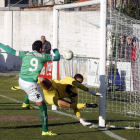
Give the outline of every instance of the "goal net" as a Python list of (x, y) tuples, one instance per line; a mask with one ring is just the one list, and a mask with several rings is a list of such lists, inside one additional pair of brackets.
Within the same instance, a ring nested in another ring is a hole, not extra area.
[(110, 51), (108, 56), (107, 58), (108, 60), (106, 68), (107, 72), (106, 85), (106, 112), (108, 119), (107, 124), (112, 127), (115, 128), (129, 128), (127, 129), (135, 128), (139, 128), (140, 104), (140, 93), (139, 76), (140, 72), (139, 65), (140, 61), (139, 52), (140, 27), (140, 21), (129, 17), (123, 14), (116, 10), (112, 10), (112, 12), (107, 16), (107, 20), (108, 24), (107, 33), (108, 47), (110, 47)]
[[(140, 21), (131, 18), (121, 13), (112, 6), (112, 1), (110, 1), (106, 10), (107, 12), (106, 24), (107, 22), (106, 31), (106, 41), (101, 37), (105, 30), (101, 26), (101, 22), (103, 22), (101, 16), (102, 10), (104, 14), (105, 13), (102, 9), (100, 1), (93, 1), (93, 4), (81, 5), (77, 5), (73, 4), (73, 7), (65, 6), (67, 7), (61, 7), (57, 6), (59, 12), (55, 13), (57, 18), (56, 18), (55, 22), (58, 22), (56, 29), (54, 33), (55, 37), (54, 41), (54, 45), (58, 46), (61, 54), (68, 49), (73, 51), (75, 57), (70, 61), (66, 61), (61, 55), (61, 59), (59, 63), (59, 80), (67, 76), (73, 76), (77, 73), (83, 74), (84, 78), (84, 84), (95, 91), (100, 91), (104, 96), (106, 102), (100, 98), (93, 96), (88, 93), (84, 91), (78, 90), (78, 102), (83, 103), (89, 103), (93, 102), (99, 104), (100, 108), (95, 110), (91, 109), (85, 109), (82, 111), (94, 111), (99, 112), (99, 127), (100, 125), (100, 118), (104, 118), (107, 127), (118, 128), (129, 128), (127, 129), (139, 128), (140, 104), (139, 106), (140, 94), (139, 90), (140, 88), (139, 76), (140, 70), (138, 66), (139, 64), (139, 50), (140, 28)], [(104, 74), (106, 80), (100, 81)], [(108, 47), (102, 47), (101, 42), (104, 42), (104, 45)], [(102, 57), (104, 52), (106, 52), (106, 57)], [(106, 74), (101, 73), (106, 69)], [(106, 68), (104, 62), (106, 59)], [(58, 108), (58, 110), (63, 110), (62, 108)], [(66, 109), (65, 111), (71, 111)], [(58, 35), (56, 38), (56, 34)]]
[[(67, 76), (73, 76), (78, 73), (82, 74), (84, 78), (83, 84), (92, 89), (95, 91), (99, 91), (99, 75), (98, 71), (99, 67), (100, 43), (100, 1), (95, 0), (95, 2), (85, 2), (81, 5), (76, 4), (68, 4), (70, 5), (74, 5), (74, 7), (70, 7), (62, 8), (64, 7), (58, 9), (58, 14), (56, 18), (58, 17), (58, 21), (57, 28), (58, 32), (54, 34), (58, 34), (58, 41), (57, 39), (58, 44), (55, 45), (57, 45), (61, 55), (62, 54), (63, 54), (65, 50), (69, 50), (73, 51), (74, 55), (73, 59), (69, 61), (64, 59), (62, 55), (60, 60), (59, 63), (59, 81)], [(99, 104), (99, 97), (96, 98), (96, 97), (87, 92), (78, 89), (78, 102), (81, 103), (95, 103)], [(73, 111), (70, 109), (58, 108), (58, 110)], [(83, 111), (92, 111), (93, 109), (83, 109)], [(99, 112), (99, 110), (98, 109), (94, 109), (95, 112)]]

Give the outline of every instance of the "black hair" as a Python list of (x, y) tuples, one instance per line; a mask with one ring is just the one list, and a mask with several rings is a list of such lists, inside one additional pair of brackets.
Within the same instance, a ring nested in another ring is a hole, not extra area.
[(75, 79), (79, 78), (84, 79), (82, 75), (80, 74), (75, 74), (74, 79)]
[(35, 41), (32, 45), (32, 50), (35, 50), (39, 52), (40, 48), (42, 48), (42, 42), (39, 40)]

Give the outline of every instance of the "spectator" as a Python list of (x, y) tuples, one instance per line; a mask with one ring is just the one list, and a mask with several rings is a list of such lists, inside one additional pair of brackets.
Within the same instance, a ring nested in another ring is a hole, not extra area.
[(132, 37), (130, 36), (127, 37), (127, 42), (125, 56), (126, 60), (129, 61), (131, 60), (131, 53), (132, 41)]
[(50, 54), (51, 49), (51, 45), (49, 41), (46, 40), (45, 36), (41, 36), (42, 46), (42, 52), (44, 52), (46, 54)]
[(131, 55), (131, 64), (132, 72), (133, 84), (133, 88), (134, 90), (138, 90), (139, 85), (138, 80), (139, 82), (138, 76), (139, 78), (138, 73), (138, 62), (136, 61), (138, 57), (138, 53), (139, 49), (138, 44), (138, 39), (135, 37), (134, 36), (132, 40)]
[(134, 37), (133, 37), (132, 41), (131, 54), (131, 61), (136, 61), (136, 60), (138, 56), (138, 49), (139, 51), (138, 42), (138, 38)]
[(126, 46), (125, 48), (126, 44), (125, 37), (122, 35), (120, 35), (119, 40), (120, 41), (118, 45), (119, 49), (119, 56), (118, 61), (123, 61), (125, 57), (125, 52)]

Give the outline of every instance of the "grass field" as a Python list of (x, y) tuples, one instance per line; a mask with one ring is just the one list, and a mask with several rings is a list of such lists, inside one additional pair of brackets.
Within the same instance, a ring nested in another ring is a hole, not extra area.
[[(109, 131), (101, 131), (101, 130), (97, 128), (93, 128), (85, 127), (80, 124), (78, 120), (72, 117), (60, 114), (50, 110), (51, 106), (47, 105), (48, 109), (49, 122), (48, 127), (49, 125), (49, 130), (58, 134), (57, 136), (41, 136), (42, 127), (41, 126), (41, 121), (39, 115), (39, 111), (38, 109), (32, 110), (25, 110), (21, 108), (22, 103), (24, 100), (25, 94), (24, 92), (20, 90), (16, 91), (12, 91), (11, 88), (13, 86), (18, 85), (18, 77), (14, 76), (1, 76), (0, 79), (0, 133), (0, 140), (20, 140), (45, 140), (43, 139), (52, 140), (50, 139), (57, 140), (90, 140), (113, 140), (114, 138), (109, 135), (113, 133), (121, 138), (117, 137), (116, 138), (117, 139), (121, 139), (122, 138), (130, 140), (139, 140), (140, 138), (140, 130), (131, 130), (113, 129), (109, 129)], [(98, 125), (98, 115), (99, 115), (98, 111), (92, 112), (82, 112), (82, 116), (96, 125)], [(74, 115), (73, 112), (69, 112), (65, 111), (64, 113)], [(32, 105), (36, 105), (35, 104), (31, 102)], [(4, 95), (3, 97), (1, 96)]]

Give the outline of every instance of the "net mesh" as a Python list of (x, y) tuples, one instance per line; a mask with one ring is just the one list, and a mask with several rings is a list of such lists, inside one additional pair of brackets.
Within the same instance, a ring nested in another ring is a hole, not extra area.
[[(59, 29), (58, 27), (59, 37), (58, 43), (59, 50), (61, 54), (66, 50), (70, 50), (74, 52), (74, 57), (73, 59), (69, 61), (65, 60), (62, 55), (59, 65), (59, 79), (65, 78), (67, 76), (73, 76), (78, 73), (82, 74), (84, 78), (84, 80), (83, 84), (92, 89), (95, 91), (99, 91), (98, 86), (99, 88), (99, 76), (98, 69), (95, 75), (94, 73), (93, 75), (92, 70), (93, 64), (98, 65), (99, 61), (93, 59), (98, 58), (99, 54), (99, 39), (100, 13), (100, 9), (99, 5), (90, 5), (92, 6), (81, 7), (62, 10), (59, 11)], [(87, 92), (77, 89), (78, 93), (78, 102), (81, 103), (99, 103), (99, 100), (94, 96)], [(94, 109), (82, 109), (85, 111), (91, 111)], [(93, 78), (96, 77), (96, 81), (94, 80), (93, 82), (92, 78)], [(59, 108), (59, 109), (64, 110), (63, 108)], [(65, 109), (66, 110), (70, 111), (71, 110)]]
[[(140, 21), (132, 18), (126, 15), (119, 12), (118, 8), (124, 8), (124, 5), (117, 8), (122, 3), (115, 3), (113, 0), (108, 2), (107, 17), (107, 51), (106, 74), (106, 122), (107, 126), (118, 126), (121, 128), (139, 128), (139, 124), (140, 108), (139, 103), (140, 97), (139, 86), (140, 88), (139, 75), (140, 70), (139, 67), (139, 50), (140, 28)], [(84, 77), (84, 84), (95, 91), (99, 91), (99, 69), (100, 43), (100, 5), (94, 5), (90, 6), (60, 10), (59, 13), (59, 41), (58, 41), (60, 53), (63, 54), (64, 51), (68, 49), (72, 50), (75, 55), (71, 61), (66, 61), (62, 56), (59, 65), (59, 80), (67, 76), (73, 76), (77, 73), (81, 73)], [(78, 102), (84, 103), (86, 102), (91, 103), (89, 102), (99, 103), (99, 98), (97, 98), (84, 91), (78, 90), (78, 96), (79, 94)], [(82, 111), (93, 111), (93, 109), (85, 109)], [(96, 109), (97, 113), (100, 110)]]
[[(139, 114), (140, 116), (139, 99), (140, 95), (139, 88), (139, 73), (140, 71), (138, 66), (140, 61), (139, 58), (139, 53), (140, 25), (140, 21), (129, 17), (121, 13), (117, 10), (112, 10), (107, 17), (107, 21), (108, 25), (107, 30), (107, 37), (108, 47), (110, 51), (108, 52), (108, 56), (107, 58), (108, 60), (106, 68), (107, 71), (106, 86), (107, 97), (106, 102), (106, 109), (107, 119), (109, 116), (110, 120), (108, 121), (109, 125), (115, 125), (123, 127), (124, 126), (132, 127), (136, 127), (139, 128)], [(120, 119), (118, 118), (122, 119), (120, 121), (116, 122), (114, 121)], [(110, 118), (110, 114), (112, 114), (111, 116)]]

